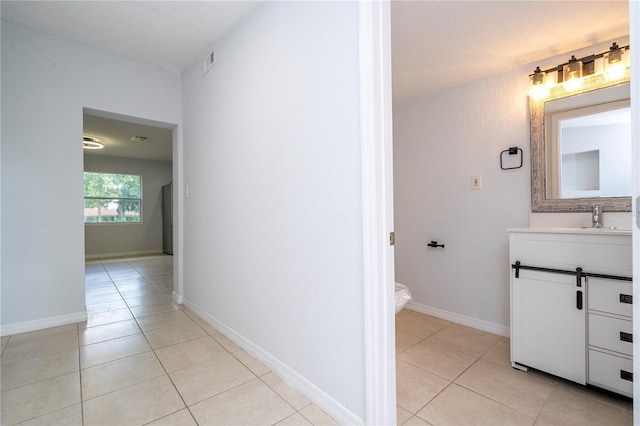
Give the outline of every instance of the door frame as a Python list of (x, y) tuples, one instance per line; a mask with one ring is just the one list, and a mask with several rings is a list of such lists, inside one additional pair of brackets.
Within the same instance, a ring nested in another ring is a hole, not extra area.
[[(640, 55), (638, 51), (640, 44), (640, 3), (636, 0), (629, 0), (630, 44), (635, 47), (630, 50), (631, 56), (631, 114), (632, 120), (631, 124), (632, 154), (632, 174), (633, 178), (632, 203), (632, 222), (633, 284), (633, 295), (636, 301), (640, 300), (640, 204), (640, 121), (637, 117), (640, 117)], [(640, 380), (634, 380), (633, 389), (635, 395), (633, 415), (635, 424), (640, 424), (640, 398), (636, 397), (640, 394)], [(640, 377), (640, 339), (635, 339), (633, 345), (633, 369), (635, 377)], [(634, 309), (633, 322), (633, 333), (640, 336), (640, 317), (638, 309)]]
[(390, 1), (359, 2), (360, 120), (361, 142), (362, 191), (364, 311), (365, 362), (365, 423), (369, 425), (387, 425), (396, 423), (395, 329), (394, 288), (394, 249), (390, 242), (390, 234), (393, 230), (393, 204), (391, 66)]
[[(88, 114), (99, 117), (145, 125), (168, 129), (172, 129), (172, 170), (173, 192), (173, 231), (172, 235), (174, 252), (173, 257), (173, 283), (172, 300), (177, 303), (182, 303), (183, 297), (183, 241), (182, 237), (183, 233), (183, 224), (182, 220), (183, 214), (183, 189), (181, 184), (183, 175), (182, 154), (182, 128), (181, 124), (154, 120), (87, 107), (83, 107), (82, 111), (82, 115)], [(83, 239), (82, 243), (84, 248), (85, 243), (84, 226), (83, 228)], [(84, 159), (83, 161), (83, 171), (84, 169)]]

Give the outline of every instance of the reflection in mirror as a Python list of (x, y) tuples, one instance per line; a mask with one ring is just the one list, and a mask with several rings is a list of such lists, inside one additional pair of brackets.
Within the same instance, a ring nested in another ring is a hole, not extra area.
[(557, 96), (545, 101), (532, 99), (531, 104), (532, 201), (532, 212), (590, 211), (593, 205), (601, 205), (605, 211), (631, 211), (631, 148), (629, 94), (629, 82), (601, 88), (586, 88), (579, 94), (571, 96)]
[(545, 102), (546, 143), (547, 147), (546, 194), (548, 199), (556, 199), (631, 196), (631, 119), (628, 84), (601, 89), (573, 97)]

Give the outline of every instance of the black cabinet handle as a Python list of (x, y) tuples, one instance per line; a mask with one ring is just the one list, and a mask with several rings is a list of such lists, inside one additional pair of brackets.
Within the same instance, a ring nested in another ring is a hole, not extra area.
[(578, 290), (576, 294), (576, 306), (578, 310), (582, 310), (583, 308), (583, 295), (582, 291)]
[(633, 342), (633, 333), (619, 332), (620, 338), (621, 341), (628, 342)]
[(582, 268), (578, 267), (577, 269), (576, 267), (576, 283), (577, 287), (581, 287), (582, 285), (583, 272)]
[(623, 370), (620, 370), (620, 378), (628, 381), (633, 382), (633, 374), (634, 373)]
[(620, 294), (619, 297), (620, 303), (631, 304), (632, 304), (632, 295), (624, 294)]

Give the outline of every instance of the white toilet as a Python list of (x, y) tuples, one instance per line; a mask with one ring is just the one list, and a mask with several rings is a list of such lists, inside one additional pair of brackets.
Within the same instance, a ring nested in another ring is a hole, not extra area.
[(411, 294), (408, 288), (404, 285), (396, 282), (395, 285), (395, 310), (396, 314), (402, 310), (403, 308), (412, 298)]

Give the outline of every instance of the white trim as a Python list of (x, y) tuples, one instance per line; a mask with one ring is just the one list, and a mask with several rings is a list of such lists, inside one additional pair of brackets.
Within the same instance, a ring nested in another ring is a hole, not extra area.
[(28, 332), (40, 330), (58, 326), (67, 325), (87, 321), (87, 311), (81, 311), (81, 312), (53, 317), (10, 324), (3, 324), (1, 327), (0, 335), (5, 336)]
[(173, 140), (173, 168), (172, 172), (173, 184), (173, 233), (172, 237), (173, 241), (173, 288), (172, 299), (177, 303), (182, 304), (184, 291), (184, 241), (183, 237), (184, 233), (184, 223), (183, 218), (185, 199), (184, 195), (183, 174), (183, 153), (182, 122), (174, 127), (172, 136)]
[(395, 333), (394, 282), (394, 252), (389, 243), (389, 234), (393, 229), (393, 217), (391, 95), (390, 10), (390, 3), (386, 1), (370, 2), (359, 2), (360, 120), (361, 142), (363, 246), (363, 269), (365, 362), (365, 423), (369, 425), (395, 424), (396, 420)]
[(160, 256), (164, 254), (161, 249), (159, 250), (155, 250), (135, 251), (125, 252), (103, 253), (97, 254), (85, 255), (85, 260), (105, 259), (110, 258), (127, 257), (146, 256), (156, 255)]
[(171, 296), (173, 301), (178, 304), (182, 304), (184, 303), (184, 299), (183, 295), (178, 293), (175, 290), (173, 291)]
[(506, 326), (471, 317), (454, 312), (448, 311), (438, 308), (413, 302), (409, 302), (404, 308), (450, 321), (459, 324), (506, 337), (510, 337), (510, 328)]
[(341, 424), (349, 425), (362, 424), (362, 419), (361, 419), (315, 385), (304, 377), (272, 355), (225, 324), (202, 309), (192, 301), (185, 297), (184, 304), (203, 320), (217, 330), (252, 356), (269, 368), (291, 386), (301, 393), (317, 406)]

